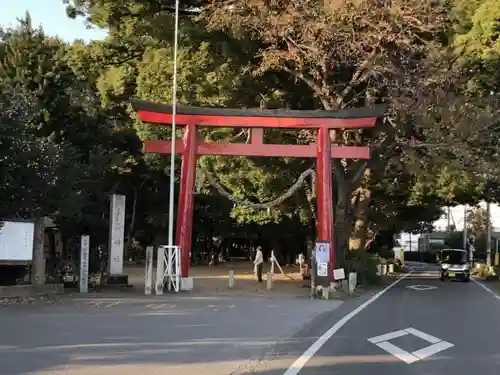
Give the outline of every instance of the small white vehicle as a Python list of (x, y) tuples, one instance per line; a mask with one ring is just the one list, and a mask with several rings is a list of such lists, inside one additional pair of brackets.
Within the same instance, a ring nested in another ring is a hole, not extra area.
[(466, 250), (458, 249), (443, 249), (440, 253), (438, 260), (440, 267), (440, 279), (443, 281), (447, 279), (457, 279), (466, 282), (470, 281), (470, 265), (468, 259), (468, 254)]

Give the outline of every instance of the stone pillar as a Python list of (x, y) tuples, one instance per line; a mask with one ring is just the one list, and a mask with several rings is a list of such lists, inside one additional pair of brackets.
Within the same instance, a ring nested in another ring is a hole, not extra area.
[(31, 283), (34, 285), (41, 285), (45, 284), (45, 279), (46, 267), (44, 253), (44, 239), (45, 227), (44, 218), (40, 218), (35, 221), (34, 232), (33, 253), (33, 257), (31, 275)]

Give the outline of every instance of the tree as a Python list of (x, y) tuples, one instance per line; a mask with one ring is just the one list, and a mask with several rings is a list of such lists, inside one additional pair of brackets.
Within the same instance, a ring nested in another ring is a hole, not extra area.
[(0, 92), (0, 175), (1, 179), (0, 188), (0, 219), (11, 219), (18, 218), (31, 219), (54, 213), (60, 207), (60, 203), (72, 196), (73, 189), (79, 186), (84, 177), (76, 150), (67, 144), (56, 143), (52, 138), (36, 136), (26, 128), (26, 124), (32, 124), (37, 113), (35, 96), (21, 87), (2, 85)]
[[(331, 110), (335, 110), (348, 106), (368, 106), (378, 102), (391, 102), (392, 108), (386, 122), (378, 126), (375, 132), (332, 132), (332, 140), (337, 143), (350, 144), (369, 143), (379, 155), (378, 150), (398, 149), (398, 138), (405, 137), (405, 119), (414, 99), (415, 91), (432, 76), (433, 71), (426, 62), (427, 58), (442, 46), (439, 38), (448, 28), (446, 9), (431, 1), (402, 1), (387, 2), (371, 1), (330, 3), (326, 5), (311, 1), (266, 4), (259, 1), (236, 1), (228, 8), (223, 1), (214, 1), (202, 11), (202, 17), (212, 28), (224, 31), (241, 40), (253, 40), (260, 44), (262, 53), (251, 57), (256, 73), (273, 72), (286, 72), (293, 78), (307, 85), (311, 93), (317, 100), (316, 106)], [(354, 218), (355, 236), (355, 248), (363, 248), (367, 222), (366, 213), (371, 201), (370, 186), (371, 181), (381, 181), (387, 161), (374, 157), (367, 165), (358, 161), (336, 162), (334, 172), (337, 191), (337, 233), (350, 233), (351, 222)]]
[(30, 16), (26, 15), (20, 22), (18, 27), (6, 30), (0, 50), (0, 85), (5, 86), (21, 87), (31, 96), (32, 104), (30, 115), (24, 118), (23, 129), (32, 139), (50, 140), (51, 144), (72, 150), (73, 156), (63, 160), (75, 169), (65, 172), (64, 183), (72, 183), (72, 189), (65, 195), (60, 195), (58, 203), (51, 212), (43, 212), (55, 218), (67, 241), (85, 230), (92, 230), (96, 242), (105, 243), (107, 235), (106, 224), (109, 201), (109, 194), (116, 191), (134, 168), (140, 151), (140, 144), (135, 134), (122, 127), (118, 118), (102, 107), (96, 90), (92, 83), (77, 77), (67, 63), (67, 46), (58, 39), (46, 37), (42, 29), (32, 28)]
[(471, 209), (468, 214), (467, 217), (468, 226), (468, 230), (470, 234), (477, 238), (485, 236), (487, 232), (488, 218), (486, 209), (478, 206)]

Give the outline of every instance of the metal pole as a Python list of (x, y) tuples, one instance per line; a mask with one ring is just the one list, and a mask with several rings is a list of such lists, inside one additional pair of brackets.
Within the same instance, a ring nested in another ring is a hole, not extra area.
[(496, 243), (495, 250), (496, 248), (495, 255), (495, 260), (494, 265), (497, 266), (499, 265), (499, 238), (497, 237), (495, 237), (495, 245)]
[(487, 217), (487, 230), (486, 237), (487, 235), (486, 242), (486, 251), (487, 257), (486, 262), (487, 260), (487, 265), (491, 265), (491, 217), (490, 206), (490, 202), (488, 201), (486, 205)]
[(174, 47), (173, 75), (172, 90), (172, 122), (171, 149), (170, 172), (169, 210), (168, 237), (168, 244), (170, 247), (174, 245), (174, 196), (175, 174), (175, 155), (176, 151), (175, 147), (176, 139), (176, 125), (177, 103), (177, 66), (178, 44), (179, 18), (179, 0), (176, 0), (175, 5)]
[(451, 236), (451, 211), (450, 206), (447, 206), (447, 228), (448, 236)]
[(464, 215), (463, 222), (464, 220), (463, 237), (463, 246), (464, 250), (467, 250), (467, 235), (468, 237), (467, 230), (467, 205), (464, 205)]

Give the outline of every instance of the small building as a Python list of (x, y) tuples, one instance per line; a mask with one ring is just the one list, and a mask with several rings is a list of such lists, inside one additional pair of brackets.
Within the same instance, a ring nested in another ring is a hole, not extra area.
[(418, 243), (418, 252), (428, 252), (433, 253), (441, 250), (447, 247), (446, 242), (447, 236), (448, 238), (448, 233), (439, 231), (437, 232), (424, 233), (419, 236)]
[[(446, 242), (449, 237), (448, 232), (441, 231), (426, 233), (421, 234), (418, 240), (418, 252), (427, 252), (434, 253), (442, 249), (451, 246)], [(500, 251), (500, 231), (492, 231), (491, 236), (491, 249), (493, 253)], [(455, 235), (458, 235), (455, 231)]]

